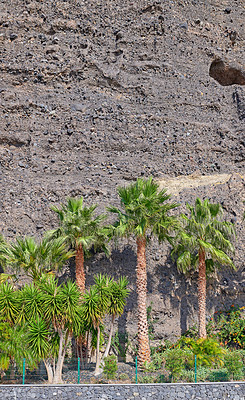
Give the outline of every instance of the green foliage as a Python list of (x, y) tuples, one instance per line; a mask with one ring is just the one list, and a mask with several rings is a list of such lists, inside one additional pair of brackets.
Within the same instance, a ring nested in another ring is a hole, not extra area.
[[(17, 363), (25, 357), (29, 365), (32, 365), (32, 358), (37, 361), (44, 360), (46, 367), (49, 363), (50, 370), (54, 367), (53, 373), (58, 370), (58, 364), (61, 372), (63, 362), (70, 335), (74, 333), (80, 334), (83, 329), (83, 322), (81, 318), (80, 292), (75, 283), (68, 282), (59, 286), (57, 280), (51, 275), (43, 275), (35, 286), (32, 284), (26, 285), (20, 290), (15, 290), (14, 287), (7, 283), (0, 285), (0, 318), (3, 320), (5, 329), (2, 345), (1, 354), (6, 354), (10, 360), (14, 359)], [(55, 357), (59, 358), (55, 367)]]
[(4, 370), (8, 370), (9, 366), (17, 365), (18, 369), (21, 370), (23, 361), (23, 358), (26, 358), (29, 368), (33, 368), (36, 367), (35, 358), (34, 353), (33, 353), (28, 341), (27, 327), (18, 325), (12, 326), (7, 322), (1, 322), (0, 325), (0, 369)]
[(229, 381), (229, 376), (228, 372), (226, 368), (219, 368), (221, 369), (212, 370), (207, 376), (207, 380), (209, 380), (211, 382), (225, 382)]
[(185, 350), (177, 347), (172, 349), (166, 350), (166, 351), (163, 356), (164, 356), (165, 362), (165, 368), (171, 373), (172, 379), (174, 382), (178, 379), (180, 375), (182, 370), (190, 363), (190, 359), (194, 357), (190, 350)]
[(188, 217), (183, 213), (180, 220), (183, 228), (179, 230), (174, 248), (172, 252), (172, 256), (177, 259), (177, 266), (179, 271), (186, 273), (193, 267), (196, 271), (198, 264), (198, 253), (199, 249), (205, 250), (205, 255), (207, 274), (213, 273), (216, 267), (219, 268), (224, 265), (227, 265), (235, 269), (235, 267), (232, 261), (225, 252), (234, 252), (234, 248), (230, 240), (231, 238), (235, 236), (234, 226), (230, 222), (222, 221), (223, 210), (220, 204), (211, 204), (207, 198), (203, 202), (197, 197), (194, 207), (187, 203), (186, 206), (191, 215)]
[(19, 310), (19, 298), (18, 294), (14, 289), (13, 285), (12, 285), (7, 282), (6, 282), (0, 285), (0, 320), (5, 321), (13, 324), (17, 318)]
[(164, 358), (163, 354), (159, 353), (154, 353), (151, 358), (151, 361), (149, 362), (146, 361), (143, 366), (144, 371), (153, 372), (162, 368), (164, 362)]
[(54, 239), (46, 238), (42, 239), (39, 243), (35, 241), (35, 239), (31, 237), (25, 237), (24, 239), (18, 238), (16, 242), (5, 246), (2, 252), (2, 257), (7, 265), (10, 265), (15, 271), (23, 270), (27, 276), (31, 277), (35, 282), (39, 279), (43, 273), (51, 273), (59, 271), (64, 265), (67, 260), (74, 255), (72, 251), (68, 251), (64, 239), (60, 238)]
[(115, 379), (117, 370), (118, 369), (117, 364), (117, 359), (115, 355), (111, 355), (104, 358), (103, 374), (104, 374), (107, 379)]
[(229, 351), (225, 356), (225, 366), (230, 376), (234, 379), (241, 379), (244, 377), (243, 374), (243, 369), (244, 365), (243, 364), (241, 352), (236, 350), (234, 351)]
[(116, 331), (112, 339), (111, 346), (113, 350), (118, 356), (119, 357), (126, 359), (126, 355), (131, 345), (131, 342), (128, 337), (128, 333), (123, 334)]
[(149, 307), (148, 305), (146, 312), (147, 310), (147, 316), (148, 328), (149, 340), (154, 340), (154, 328), (152, 314), (152, 303), (153, 305), (152, 301)]
[(128, 374), (126, 373), (121, 373), (118, 378), (120, 379), (118, 380), (125, 381), (126, 381), (130, 379)]
[(225, 349), (214, 339), (210, 338), (205, 339), (201, 338), (195, 340), (195, 339), (183, 336), (179, 340), (176, 345), (178, 348), (185, 349), (189, 349), (193, 355), (190, 359), (190, 366), (193, 367), (194, 365), (194, 356), (197, 355), (197, 363), (198, 367), (203, 366), (219, 366), (223, 365), (223, 361), (225, 353)]
[(157, 378), (153, 376), (149, 375), (140, 375), (138, 378), (138, 383), (143, 384), (152, 383), (156, 383), (156, 380)]
[(81, 245), (86, 255), (89, 255), (89, 251), (93, 245), (94, 252), (101, 249), (108, 254), (108, 250), (105, 243), (108, 241), (107, 229), (102, 224), (106, 217), (105, 213), (95, 216), (95, 211), (98, 205), (93, 205), (89, 207), (84, 206), (83, 197), (79, 198), (68, 198), (66, 204), (61, 204), (59, 208), (54, 206), (50, 208), (57, 213), (59, 218), (60, 226), (56, 229), (53, 230), (48, 233), (48, 237), (63, 237), (67, 242), (74, 249)]
[(118, 281), (111, 281), (109, 287), (109, 297), (108, 314), (114, 316), (119, 316), (123, 314), (124, 309), (126, 302), (126, 300), (130, 291), (127, 287), (128, 283), (128, 279), (125, 277), (120, 277)]
[[(190, 369), (183, 369), (181, 372), (179, 377), (180, 381), (187, 382), (195, 382), (195, 372), (194, 368)], [(205, 382), (210, 372), (210, 369), (205, 367), (200, 367), (198, 368), (197, 369), (197, 382)]]
[(245, 328), (244, 309), (245, 307), (241, 307), (232, 305), (229, 310), (220, 311), (215, 313), (215, 317), (211, 319), (208, 325), (209, 330), (211, 334), (217, 337), (223, 345), (226, 345), (233, 348), (241, 349), (245, 349)]
[(118, 219), (114, 225), (113, 232), (115, 236), (129, 236), (132, 234), (136, 236), (145, 236), (147, 232), (155, 234), (162, 240), (166, 238), (170, 240), (170, 235), (169, 233), (177, 223), (175, 218), (168, 215), (170, 210), (178, 206), (176, 203), (167, 203), (171, 196), (166, 194), (166, 190), (159, 190), (159, 185), (150, 178), (146, 180), (144, 179), (138, 178), (136, 182), (126, 187), (119, 187), (118, 191), (123, 211), (115, 207), (109, 207), (108, 210), (117, 215)]
[(182, 336), (183, 337), (187, 337), (195, 339), (198, 337), (198, 328), (196, 324), (195, 324), (186, 331), (184, 333)]

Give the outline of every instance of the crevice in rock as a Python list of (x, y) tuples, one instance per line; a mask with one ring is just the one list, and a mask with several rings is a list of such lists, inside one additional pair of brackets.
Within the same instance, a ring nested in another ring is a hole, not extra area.
[(241, 66), (231, 65), (229, 64), (225, 61), (221, 59), (215, 59), (211, 64), (209, 71), (209, 75), (214, 79), (221, 85), (224, 86), (228, 86), (236, 84), (239, 85), (245, 85), (245, 71)]
[(240, 88), (236, 88), (236, 89), (233, 94), (233, 100), (236, 105), (237, 109), (238, 116), (240, 120), (244, 120), (245, 118), (245, 96), (243, 92), (241, 91), (244, 89)]

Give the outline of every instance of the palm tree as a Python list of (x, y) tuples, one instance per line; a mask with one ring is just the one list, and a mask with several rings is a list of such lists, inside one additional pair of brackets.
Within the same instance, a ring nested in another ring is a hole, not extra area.
[(59, 227), (49, 232), (49, 236), (58, 237), (63, 237), (70, 246), (75, 250), (76, 272), (76, 282), (82, 293), (84, 293), (85, 289), (84, 255), (89, 252), (89, 251), (93, 245), (95, 251), (101, 249), (107, 253), (107, 248), (105, 244), (107, 239), (106, 229), (102, 226), (102, 222), (106, 219), (106, 215), (102, 214), (94, 217), (94, 215), (97, 205), (93, 205), (89, 207), (85, 207), (83, 204), (83, 197), (77, 199), (69, 197), (66, 204), (61, 204), (61, 208), (55, 207), (51, 207), (53, 211), (54, 211), (58, 214), (60, 225)]
[(150, 360), (150, 350), (148, 332), (146, 301), (147, 285), (146, 258), (146, 253), (147, 235), (157, 235), (161, 240), (170, 239), (169, 232), (175, 224), (175, 219), (168, 214), (170, 210), (176, 207), (177, 203), (167, 203), (171, 196), (166, 194), (166, 190), (159, 191), (159, 185), (153, 182), (151, 177), (146, 180), (139, 178), (136, 182), (126, 187), (118, 187), (118, 193), (120, 198), (122, 211), (115, 207), (109, 207), (108, 210), (113, 213), (117, 214), (118, 219), (114, 226), (114, 234), (117, 236), (128, 236), (132, 235), (136, 238), (137, 250), (137, 260), (136, 279), (138, 302), (138, 360), (140, 365)]
[(66, 261), (74, 255), (73, 251), (68, 251), (64, 238), (54, 238), (56, 239), (45, 238), (38, 243), (31, 237), (26, 237), (24, 238), (18, 238), (15, 243), (8, 244), (2, 247), (2, 252), (1, 256), (5, 263), (11, 266), (17, 271), (22, 270), (31, 278), (35, 281), (37, 281), (43, 273), (52, 272), (58, 272), (64, 265)]
[(213, 204), (207, 199), (202, 202), (198, 197), (194, 207), (187, 203), (186, 206), (190, 213), (189, 217), (184, 214), (181, 215), (181, 221), (183, 229), (180, 230), (176, 237), (176, 241), (172, 253), (173, 257), (177, 257), (177, 267), (180, 272), (186, 273), (192, 268), (198, 271), (198, 298), (199, 338), (206, 338), (206, 274), (214, 272), (215, 268), (226, 265), (235, 269), (233, 262), (226, 252), (234, 252), (234, 248), (230, 240), (235, 234), (234, 227), (232, 223), (222, 220), (222, 208), (220, 204)]

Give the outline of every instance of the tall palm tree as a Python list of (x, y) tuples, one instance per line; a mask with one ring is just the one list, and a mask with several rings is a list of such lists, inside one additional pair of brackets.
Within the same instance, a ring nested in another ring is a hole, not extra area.
[(94, 215), (97, 205), (93, 205), (89, 207), (85, 207), (83, 204), (83, 197), (79, 198), (68, 198), (67, 203), (63, 204), (59, 207), (51, 207), (53, 211), (54, 211), (58, 214), (60, 225), (59, 227), (49, 232), (49, 236), (58, 237), (63, 237), (70, 246), (75, 250), (76, 272), (76, 282), (82, 293), (84, 293), (85, 289), (84, 255), (89, 252), (89, 251), (93, 245), (95, 251), (101, 249), (106, 253), (108, 253), (106, 245), (107, 236), (106, 229), (102, 226), (102, 222), (106, 219), (106, 215), (102, 214), (97, 216)]
[(187, 203), (186, 206), (190, 213), (189, 217), (184, 214), (181, 215), (182, 228), (177, 235), (175, 245), (171, 255), (177, 258), (177, 267), (180, 272), (187, 273), (192, 268), (198, 271), (198, 307), (199, 329), (199, 338), (206, 338), (206, 277), (208, 273), (214, 272), (215, 268), (226, 265), (236, 269), (231, 259), (225, 252), (233, 253), (234, 249), (233, 245), (230, 241), (235, 235), (234, 227), (232, 223), (222, 220), (222, 208), (220, 204), (211, 204), (207, 198), (203, 202), (197, 197), (194, 207)]
[(176, 207), (177, 203), (171, 203), (167, 202), (171, 196), (166, 194), (166, 190), (159, 191), (159, 185), (153, 182), (151, 177), (146, 180), (139, 178), (136, 182), (126, 187), (119, 187), (118, 192), (121, 203), (121, 209), (114, 207), (109, 207), (108, 210), (118, 216), (118, 219), (114, 225), (114, 234), (117, 236), (129, 236), (133, 235), (136, 239), (137, 249), (137, 258), (136, 279), (138, 302), (138, 360), (140, 365), (150, 359), (150, 350), (148, 332), (146, 301), (147, 287), (146, 256), (146, 248), (148, 235), (157, 235), (161, 240), (170, 238), (169, 232), (175, 224), (175, 218), (169, 215), (169, 211)]
[(5, 263), (9, 265), (17, 271), (22, 270), (31, 278), (36, 281), (40, 278), (43, 273), (52, 272), (58, 272), (63, 266), (68, 259), (74, 255), (73, 251), (68, 251), (64, 238), (57, 238), (51, 239), (45, 238), (38, 242), (33, 237), (26, 237), (24, 238), (19, 238), (14, 242), (6, 245), (2, 247), (1, 256)]

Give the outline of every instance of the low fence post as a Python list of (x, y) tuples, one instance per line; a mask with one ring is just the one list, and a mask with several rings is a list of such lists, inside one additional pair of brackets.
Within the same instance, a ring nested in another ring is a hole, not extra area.
[(80, 359), (78, 356), (78, 374), (77, 383), (80, 384)]
[(23, 360), (23, 376), (22, 383), (24, 386), (25, 382), (25, 357)]
[(136, 379), (136, 384), (138, 384), (138, 372), (137, 359), (137, 355), (135, 361), (136, 370), (136, 374), (135, 381)]
[(197, 357), (195, 354), (195, 383), (197, 383)]

